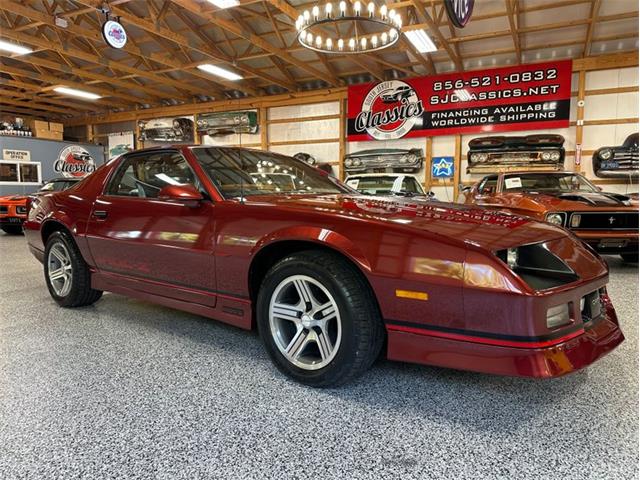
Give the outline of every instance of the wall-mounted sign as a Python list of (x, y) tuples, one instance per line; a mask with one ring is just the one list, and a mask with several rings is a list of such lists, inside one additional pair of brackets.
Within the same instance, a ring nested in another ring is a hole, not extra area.
[(568, 60), (563, 61), (430, 76), (399, 81), (395, 80), (372, 84), (348, 86), (348, 141), (391, 140), (400, 138), (473, 133), (486, 133), (538, 129), (565, 128), (569, 127), (572, 63)]
[(123, 26), (118, 22), (114, 20), (108, 20), (102, 25), (102, 30), (103, 36), (107, 44), (113, 48), (119, 49), (125, 47), (127, 40), (127, 34)]
[(7, 149), (3, 149), (3, 160), (22, 162), (27, 162), (31, 161), (30, 151), (24, 150)]
[(449, 178), (453, 177), (454, 169), (454, 158), (451, 156), (446, 156), (442, 157), (432, 157), (432, 178)]
[(71, 145), (62, 149), (59, 153), (58, 157), (53, 166), (54, 172), (66, 178), (82, 178), (93, 172), (96, 168), (94, 160), (86, 149), (77, 145)]
[(141, 120), (138, 124), (141, 141), (166, 142), (177, 143), (181, 142), (188, 143), (193, 143), (194, 139), (194, 126), (193, 117), (169, 117), (165, 118), (159, 118), (148, 120)]
[(459, 28), (464, 28), (469, 21), (473, 12), (474, 0), (444, 0), (444, 4), (448, 15), (453, 25)]
[(134, 149), (134, 132), (122, 132), (120, 133), (112, 133), (108, 135), (108, 150), (109, 148), (108, 158), (111, 159), (117, 157)]

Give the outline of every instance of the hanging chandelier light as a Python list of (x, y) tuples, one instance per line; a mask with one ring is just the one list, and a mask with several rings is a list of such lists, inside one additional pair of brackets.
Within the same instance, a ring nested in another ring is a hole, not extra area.
[[(297, 18), (296, 27), (298, 39), (302, 46), (321, 53), (350, 54), (375, 52), (392, 46), (398, 41), (402, 24), (401, 16), (393, 10), (388, 10), (384, 4), (378, 10), (373, 2), (368, 3), (364, 10), (361, 2), (357, 1), (349, 5), (344, 1), (340, 1), (337, 12), (334, 12), (333, 4), (329, 2), (322, 9), (318, 4), (310, 10), (306, 10)], [(339, 32), (345, 32), (344, 38)]]

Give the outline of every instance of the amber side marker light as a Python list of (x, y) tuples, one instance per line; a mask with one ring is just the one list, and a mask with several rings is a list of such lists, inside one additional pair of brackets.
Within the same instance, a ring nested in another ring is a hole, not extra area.
[(414, 291), (404, 290), (396, 290), (395, 293), (397, 298), (405, 298), (425, 301), (428, 300), (428, 294), (425, 292)]

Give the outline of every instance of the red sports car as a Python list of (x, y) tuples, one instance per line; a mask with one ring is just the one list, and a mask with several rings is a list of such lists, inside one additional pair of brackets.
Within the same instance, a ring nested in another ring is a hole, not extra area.
[[(73, 189), (34, 199), (25, 227), (31, 252), (44, 263), (45, 280), (52, 296), (62, 307), (78, 307), (96, 302), (106, 290), (214, 318), (245, 329), (257, 327), (267, 350), (279, 369), (296, 380), (312, 386), (328, 386), (348, 381), (368, 368), (385, 347), (389, 359), (501, 374), (540, 377), (562, 376), (591, 364), (621, 343), (624, 338), (606, 290), (608, 271), (605, 263), (584, 244), (561, 228), (530, 219), (458, 205), (363, 196), (301, 161), (273, 153), (244, 149), (207, 146), (177, 146), (131, 152), (104, 165)], [(269, 181), (275, 176), (288, 176), (290, 182)]]

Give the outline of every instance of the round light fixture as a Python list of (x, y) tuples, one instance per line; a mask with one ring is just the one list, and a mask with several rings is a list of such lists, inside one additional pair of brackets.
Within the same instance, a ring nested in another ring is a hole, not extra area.
[[(301, 45), (311, 50), (323, 53), (350, 54), (375, 52), (392, 46), (398, 41), (402, 22), (401, 16), (384, 5), (377, 9), (374, 3), (370, 2), (363, 7), (359, 0), (350, 5), (344, 1), (340, 1), (336, 12), (332, 3), (326, 3), (322, 9), (320, 5), (315, 6), (310, 10), (305, 10), (298, 18), (296, 22), (297, 38)], [(342, 38), (334, 32), (347, 31), (348, 27), (353, 34)], [(347, 26), (341, 30), (340, 26)]]

